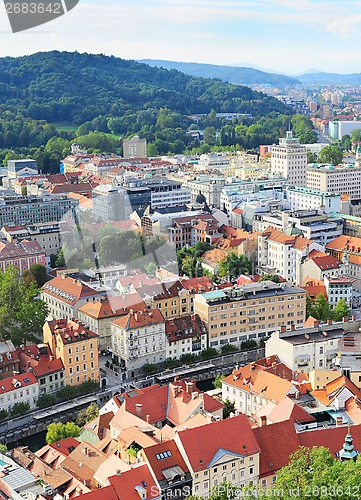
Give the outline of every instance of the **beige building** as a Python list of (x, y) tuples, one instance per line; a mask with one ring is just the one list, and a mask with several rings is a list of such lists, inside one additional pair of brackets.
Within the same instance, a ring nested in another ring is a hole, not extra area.
[(174, 440), (192, 476), (193, 488), (193, 494), (208, 498), (212, 490), (221, 483), (229, 483), (233, 486), (242, 489), (247, 485), (252, 486), (257, 484), (259, 475), (259, 456), (260, 450), (247, 418), (244, 413), (230, 418), (198, 427), (186, 429), (176, 433)]
[(258, 341), (274, 332), (281, 326), (303, 324), (305, 320), (306, 298), (306, 291), (296, 286), (285, 283), (276, 283), (269, 281), (250, 283), (196, 295), (194, 302), (194, 312), (199, 315), (206, 325), (209, 333), (209, 346), (219, 349), (228, 343), (240, 346), (243, 341), (250, 339)]
[(307, 187), (313, 189), (335, 193), (340, 193), (344, 195), (349, 195), (351, 200), (356, 200), (361, 198), (361, 167), (356, 165), (349, 165), (351, 164), (337, 166), (312, 164), (307, 167)]
[(305, 146), (301, 145), (299, 139), (292, 137), (292, 131), (287, 131), (287, 135), (286, 138), (280, 138), (279, 142), (279, 146), (273, 146), (271, 153), (271, 173), (280, 175), (287, 180), (290, 185), (306, 187), (307, 173), (307, 151)]
[(147, 158), (147, 146), (146, 139), (140, 139), (137, 135), (129, 139), (123, 139), (123, 158)]

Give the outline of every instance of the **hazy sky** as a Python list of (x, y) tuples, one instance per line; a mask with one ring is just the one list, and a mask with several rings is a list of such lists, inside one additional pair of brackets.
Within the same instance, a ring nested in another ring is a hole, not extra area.
[(298, 74), (310, 69), (339, 72), (361, 72), (361, 1), (287, 0), (238, 0), (141, 0), (129, 2), (118, 0), (80, 0), (79, 5), (67, 14), (52, 22), (25, 32), (12, 34), (2, 1), (0, 0), (0, 56), (17, 56), (44, 50), (63, 50), (110, 54), (129, 59), (151, 58), (226, 64), (248, 63), (288, 74)]

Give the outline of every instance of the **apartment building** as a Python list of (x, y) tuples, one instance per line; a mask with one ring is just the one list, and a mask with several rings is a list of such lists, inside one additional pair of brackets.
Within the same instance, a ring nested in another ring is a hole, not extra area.
[(228, 343), (240, 346), (243, 341), (250, 339), (258, 341), (274, 332), (281, 326), (303, 324), (305, 320), (306, 297), (307, 293), (299, 287), (285, 283), (274, 283), (270, 281), (255, 283), (247, 283), (223, 289), (196, 295), (194, 303), (194, 313), (198, 314), (208, 329), (209, 345), (218, 349)]
[(338, 340), (343, 337), (344, 333), (343, 323), (333, 323), (330, 319), (328, 324), (320, 325), (317, 320), (314, 326), (288, 331), (283, 327), (274, 333), (266, 342), (266, 356), (278, 355), (279, 360), (285, 364), (292, 370), (296, 370), (302, 372), (309, 372), (313, 370), (324, 369), (330, 369), (337, 354)]
[(18, 268), (20, 276), (24, 270), (30, 269), (32, 264), (40, 264), (45, 265), (45, 253), (37, 241), (32, 241), (24, 240), (18, 243), (6, 243), (0, 242), (0, 271), (4, 272), (8, 266), (12, 265)]
[(11, 340), (2, 340), (0, 343), (0, 379), (7, 378), (15, 372), (19, 372), (19, 358), (16, 350)]
[(325, 248), (328, 253), (332, 255), (339, 260), (343, 260), (345, 257), (349, 258), (352, 256), (361, 256), (361, 238), (342, 235), (329, 242), (325, 246)]
[(207, 348), (207, 329), (200, 319), (198, 315), (188, 315), (170, 320), (166, 320), (165, 324), (166, 340), (166, 358), (178, 359), (185, 354), (198, 353), (202, 350)]
[(210, 214), (203, 214), (199, 215), (194, 215), (176, 218), (173, 219), (173, 224), (168, 229), (168, 243), (173, 246), (178, 250), (186, 246), (195, 246), (198, 241), (206, 242), (212, 245), (221, 235), (218, 225), (217, 219)]
[(290, 202), (290, 210), (317, 210), (322, 208), (326, 213), (335, 212), (341, 212), (341, 195), (338, 193), (333, 193), (305, 187), (301, 187), (289, 186), (286, 191), (287, 200)]
[(141, 139), (137, 134), (135, 136), (129, 139), (123, 139), (123, 158), (147, 158), (147, 144), (146, 139)]
[(166, 341), (164, 317), (159, 309), (151, 309), (138, 312), (133, 311), (111, 323), (112, 347), (113, 358), (122, 366), (124, 379), (136, 377), (141, 373), (141, 369), (144, 364), (156, 364), (165, 360), (166, 352), (165, 341)]
[(250, 416), (255, 414), (269, 403), (278, 404), (287, 396), (294, 397), (301, 392), (298, 384), (294, 379), (295, 375), (284, 363), (280, 362), (277, 356), (273, 355), (249, 364), (243, 367), (238, 370), (234, 370), (232, 374), (226, 377), (222, 381), (222, 400), (229, 400), (235, 404), (235, 408)]
[(102, 350), (111, 346), (111, 322), (115, 319), (127, 314), (132, 310), (135, 312), (142, 310), (147, 306), (141, 298), (138, 293), (133, 293), (123, 296), (115, 296), (109, 295), (102, 297), (95, 301), (88, 302), (79, 308), (78, 313), (79, 320), (89, 327), (95, 333), (99, 336), (99, 346)]
[(303, 282), (306, 277), (322, 281), (327, 277), (347, 276), (349, 272), (350, 266), (346, 258), (341, 262), (333, 256), (324, 252), (312, 251), (306, 260), (301, 263), (301, 277), (300, 282)]
[[(270, 226), (281, 231), (288, 231), (290, 227), (294, 226), (296, 230), (299, 230), (298, 234), (302, 235), (306, 238), (323, 245), (343, 234), (343, 227), (342, 220), (338, 217), (325, 213), (324, 210), (308, 209), (303, 210), (268, 212), (255, 214), (253, 225), (253, 231), (264, 231)], [(295, 229), (292, 233), (296, 234)]]
[(64, 387), (64, 367), (61, 359), (54, 359), (48, 344), (42, 343), (44, 344), (23, 345), (18, 348), (17, 351), (20, 363), (20, 370), (22, 373), (31, 372), (35, 374), (39, 382), (39, 395), (50, 394), (54, 394)]
[(30, 196), (16, 196), (5, 193), (5, 194), (0, 193), (0, 227), (8, 226), (21, 225), (59, 221), (65, 218), (67, 219), (78, 220), (79, 202), (64, 195)]
[(1, 232), (9, 242), (20, 242), (24, 240), (37, 241), (45, 253), (47, 263), (50, 263), (50, 256), (58, 254), (61, 248), (60, 233), (60, 222), (45, 222), (24, 226), (26, 225), (12, 226), (6, 226), (2, 228)]
[(242, 414), (228, 419), (201, 426), (180, 431), (175, 434), (174, 440), (192, 476), (193, 494), (208, 497), (213, 489), (221, 483), (229, 483), (233, 486), (242, 489), (247, 485), (257, 485), (259, 472), (259, 457), (260, 449), (249, 424), (246, 415)]
[(77, 385), (87, 380), (99, 380), (99, 348), (98, 335), (83, 326), (82, 322), (72, 319), (57, 319), (59, 320), (47, 321), (43, 328), (44, 342), (49, 344), (52, 354), (55, 359), (61, 359), (64, 366), (64, 379), (65, 385)]
[(193, 313), (192, 309), (191, 294), (178, 279), (177, 281), (172, 281), (149, 285), (141, 286), (137, 288), (137, 292), (145, 303), (148, 308), (157, 308), (165, 319), (172, 319), (184, 315)]
[(328, 165), (310, 164), (307, 168), (307, 188), (330, 192), (331, 193), (340, 193), (344, 195), (349, 195), (351, 200), (357, 200), (361, 198), (361, 167), (356, 165), (349, 164), (336, 166)]
[(221, 208), (220, 200), (222, 190), (225, 184), (225, 177), (211, 177), (206, 180), (199, 180), (185, 181), (184, 186), (191, 189), (191, 199), (192, 203), (195, 203), (200, 192), (205, 198), (207, 205), (212, 206), (217, 208)]
[(300, 284), (301, 282), (301, 262), (308, 257), (312, 250), (324, 251), (324, 247), (308, 238), (304, 238), (300, 233), (303, 233), (293, 225), (283, 232), (270, 227), (258, 235), (258, 265), (257, 274), (272, 273), (282, 276), (286, 280)]
[(67, 317), (70, 318), (78, 318), (78, 309), (85, 304), (101, 298), (104, 294), (94, 289), (80, 281), (74, 279), (63, 274), (51, 280), (44, 285), (41, 290), (41, 298), (47, 303), (50, 316), (55, 319)]
[(307, 177), (307, 151), (305, 146), (301, 145), (299, 139), (292, 137), (292, 131), (287, 131), (287, 137), (279, 139), (279, 146), (273, 146), (271, 152), (271, 173), (280, 175), (287, 180), (289, 185), (296, 186), (301, 186), (306, 187)]
[(38, 380), (34, 374), (30, 372), (31, 373), (18, 374), (0, 381), (0, 411), (3, 410), (9, 411), (17, 403), (23, 402), (24, 403), (29, 403), (31, 409), (36, 407), (36, 401), (38, 400), (39, 390)]

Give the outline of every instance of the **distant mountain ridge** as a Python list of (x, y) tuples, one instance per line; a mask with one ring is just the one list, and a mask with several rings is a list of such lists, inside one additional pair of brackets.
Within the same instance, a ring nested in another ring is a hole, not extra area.
[(317, 72), (307, 73), (296, 77), (303, 83), (314, 84), (318, 83), (323, 84), (350, 84), (361, 85), (361, 73), (341, 74), (337, 73)]
[(278, 85), (282, 86), (300, 84), (300, 80), (293, 77), (275, 73), (270, 73), (249, 67), (244, 67), (208, 64), (203, 63), (181, 62), (163, 60), (143, 59), (138, 61), (154, 67), (169, 69), (175, 69), (182, 72), (196, 77), (213, 78), (217, 78), (223, 81), (236, 84), (263, 84)]

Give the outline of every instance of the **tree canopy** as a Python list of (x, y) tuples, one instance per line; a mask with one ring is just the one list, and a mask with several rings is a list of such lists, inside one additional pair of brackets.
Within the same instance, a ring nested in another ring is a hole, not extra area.
[(327, 163), (335, 166), (341, 163), (343, 158), (343, 154), (341, 149), (340, 149), (336, 146), (325, 146), (320, 152), (319, 159), (321, 163)]
[(39, 290), (33, 281), (28, 284), (22, 279), (19, 280), (17, 268), (10, 266), (2, 273), (0, 273), (0, 337), (4, 339), (11, 339), (16, 347), (27, 341), (38, 341), (42, 334), (42, 330), (48, 311), (46, 303), (42, 300), (38, 298)]
[(80, 428), (73, 422), (67, 422), (66, 424), (58, 423), (52, 423), (48, 426), (47, 430), (46, 439), (47, 444), (51, 444), (51, 443), (59, 441), (68, 437), (78, 437), (80, 432)]

